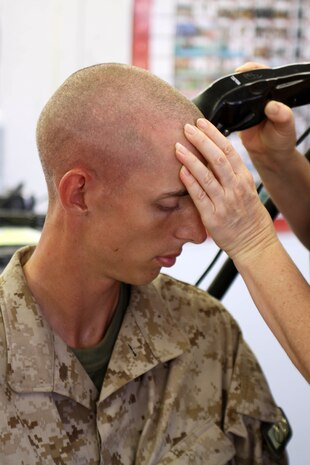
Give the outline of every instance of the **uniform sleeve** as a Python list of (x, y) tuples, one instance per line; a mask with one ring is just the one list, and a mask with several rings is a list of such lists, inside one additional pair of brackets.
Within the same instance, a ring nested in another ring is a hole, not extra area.
[(289, 439), (291, 434), (289, 425), (285, 416), (281, 409), (276, 406), (264, 375), (255, 357), (240, 335), (236, 357), (227, 399), (227, 406), (224, 421), (224, 431), (233, 443), (236, 451), (235, 464), (268, 465), (284, 465), (288, 463), (285, 446)]

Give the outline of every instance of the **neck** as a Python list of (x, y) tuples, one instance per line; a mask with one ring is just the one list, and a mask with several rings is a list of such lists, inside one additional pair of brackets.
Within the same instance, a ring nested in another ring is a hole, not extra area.
[(76, 264), (76, 258), (71, 262), (69, 257), (59, 253), (47, 254), (42, 252), (39, 245), (24, 267), (24, 273), (29, 287), (45, 318), (52, 329), (71, 347), (90, 347), (96, 345), (104, 335), (116, 308), (120, 290), (120, 283), (111, 279), (95, 278), (83, 264)]

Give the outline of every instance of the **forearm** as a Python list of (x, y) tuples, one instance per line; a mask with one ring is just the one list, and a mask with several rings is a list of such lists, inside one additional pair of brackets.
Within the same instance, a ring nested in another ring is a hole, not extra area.
[(277, 237), (272, 220), (258, 197), (253, 180), (238, 154), (226, 138), (212, 125), (205, 120), (199, 119), (196, 128), (185, 126), (185, 133), (188, 139), (202, 155), (200, 159), (189, 149), (178, 143), (176, 147), (176, 155), (181, 164), (180, 177), (200, 215), (203, 224), (218, 245), (231, 257), (244, 280), (259, 311), (296, 366), (310, 383), (310, 351), (309, 347), (310, 319), (310, 287), (288, 255)]
[(234, 262), (248, 289), (256, 306), (268, 325), (295, 365), (310, 383), (310, 287), (278, 240), (274, 240), (268, 247), (259, 249), (256, 254), (236, 258)]
[(282, 166), (262, 164), (262, 160), (256, 160), (255, 165), (269, 194), (279, 210), (287, 220), (295, 234), (306, 247), (310, 250), (310, 162), (303, 156), (299, 152), (295, 151), (290, 158), (284, 162)]

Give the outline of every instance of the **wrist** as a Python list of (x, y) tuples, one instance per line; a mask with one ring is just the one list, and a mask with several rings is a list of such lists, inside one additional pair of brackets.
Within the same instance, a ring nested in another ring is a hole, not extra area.
[(266, 150), (265, 154), (260, 154), (250, 153), (251, 159), (253, 163), (259, 174), (263, 174), (267, 175), (269, 174), (273, 176), (281, 176), (285, 177), (289, 176), (291, 171), (291, 167), (294, 167), (296, 164), (296, 160), (301, 156), (295, 147), (288, 150), (282, 151)]
[(239, 246), (236, 247), (231, 251), (227, 253), (233, 261), (237, 269), (245, 267), (249, 267), (257, 265), (257, 263), (265, 260), (269, 260), (273, 253), (282, 246), (277, 236), (272, 223), (272, 225), (258, 231), (254, 234), (241, 242)]

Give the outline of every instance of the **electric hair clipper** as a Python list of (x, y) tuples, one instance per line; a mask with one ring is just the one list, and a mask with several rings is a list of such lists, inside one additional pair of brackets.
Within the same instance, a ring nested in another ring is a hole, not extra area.
[(292, 108), (310, 103), (310, 63), (299, 63), (273, 68), (254, 69), (249, 71), (228, 75), (217, 80), (204, 91), (192, 100), (207, 119), (215, 125), (226, 136), (235, 131), (240, 131), (256, 125), (265, 119), (264, 109), (268, 101), (275, 100), (283, 103)]

